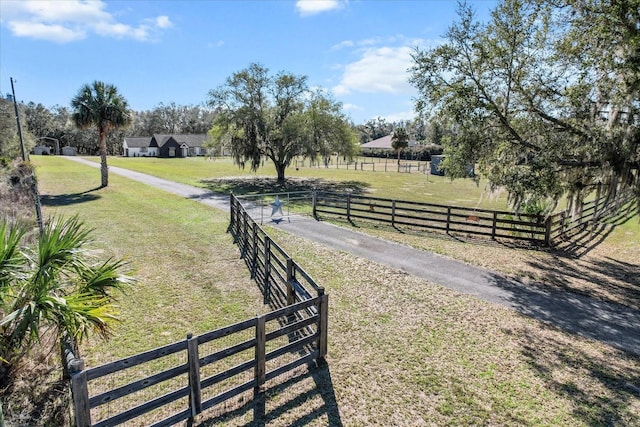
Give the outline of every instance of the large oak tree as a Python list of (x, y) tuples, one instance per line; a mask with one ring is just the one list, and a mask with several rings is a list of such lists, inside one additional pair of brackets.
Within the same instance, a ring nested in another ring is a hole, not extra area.
[(577, 202), (594, 189), (611, 198), (621, 190), (632, 189), (640, 195), (640, 179), (638, 171), (640, 154), (640, 1), (560, 0), (553, 1), (505, 0), (496, 7), (488, 23), (478, 23), (471, 8), (463, 3), (459, 8), (459, 20), (448, 29), (445, 43), (435, 48), (415, 51), (411, 81), (420, 92), (416, 104), (418, 112), (436, 114), (454, 133), (444, 141), (447, 155), (446, 167), (449, 174), (465, 176), (467, 164), (476, 163), (493, 185), (507, 188), (516, 207), (546, 206), (550, 210), (564, 195)]
[(270, 159), (275, 166), (278, 182), (284, 182), (286, 169), (295, 156), (304, 155), (314, 159), (332, 150), (348, 155), (354, 151), (355, 137), (340, 112), (340, 104), (317, 92), (312, 94), (308, 89), (306, 76), (298, 76), (284, 71), (272, 76), (267, 68), (254, 63), (247, 68), (232, 74), (223, 85), (209, 92), (208, 105), (215, 109), (216, 114), (210, 134), (218, 143), (225, 143), (229, 146), (235, 163), (243, 167), (248, 164), (254, 172), (260, 167), (264, 158)]

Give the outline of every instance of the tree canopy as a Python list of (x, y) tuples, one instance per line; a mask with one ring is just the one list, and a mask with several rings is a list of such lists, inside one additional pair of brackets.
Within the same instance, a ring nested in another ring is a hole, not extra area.
[(350, 157), (356, 148), (356, 140), (347, 121), (340, 112), (341, 105), (319, 91), (310, 92), (307, 85), (307, 77), (284, 72), (271, 76), (267, 68), (255, 63), (229, 77), (224, 85), (210, 91), (208, 104), (215, 109), (216, 114), (210, 134), (217, 143), (228, 142), (234, 162), (242, 167), (248, 164), (252, 170), (258, 170), (264, 158), (270, 159), (276, 168), (278, 182), (284, 182), (285, 171), (295, 156), (303, 155), (313, 159), (335, 151)]
[(131, 116), (126, 99), (118, 92), (116, 86), (98, 81), (83, 85), (76, 96), (70, 101), (73, 111), (72, 118), (77, 127), (82, 128), (95, 127), (98, 131), (99, 148), (101, 159), (101, 186), (106, 187), (108, 183), (107, 149), (106, 145), (107, 135), (112, 129), (129, 126), (131, 120)]
[(444, 139), (447, 172), (455, 176), (464, 176), (468, 164), (477, 162), (480, 170), (495, 187), (506, 187), (516, 208), (526, 204), (545, 204), (550, 210), (563, 195), (580, 202), (594, 188), (611, 198), (621, 189), (634, 189), (640, 197), (640, 179), (638, 171), (640, 154), (640, 0), (624, 0), (615, 2), (559, 0), (551, 2), (531, 0), (504, 0), (495, 8), (488, 23), (477, 22), (471, 7), (465, 4), (459, 6), (459, 20), (451, 26), (445, 36), (446, 42), (434, 48), (414, 51), (411, 81), (420, 92), (415, 107), (420, 113), (436, 115), (452, 132)]
[(402, 150), (407, 148), (409, 144), (409, 135), (404, 127), (398, 127), (393, 132), (391, 140), (392, 144), (392, 148), (397, 152), (398, 160), (398, 164), (400, 164), (400, 154)]

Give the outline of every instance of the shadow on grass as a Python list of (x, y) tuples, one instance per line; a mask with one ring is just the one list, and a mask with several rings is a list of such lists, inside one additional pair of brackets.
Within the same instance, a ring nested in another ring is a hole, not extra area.
[(316, 423), (321, 419), (327, 425), (339, 427), (343, 426), (339, 411), (334, 390), (329, 366), (326, 362), (320, 361), (317, 366), (310, 367), (308, 373), (291, 378), (282, 383), (271, 387), (266, 391), (258, 395), (252, 400), (229, 412), (207, 418), (206, 412), (200, 416), (201, 421), (195, 425), (199, 427), (209, 427), (230, 423), (241, 426), (261, 426), (268, 425), (280, 419), (286, 414), (289, 426), (303, 426)]
[(637, 411), (637, 402), (640, 397), (640, 369), (631, 356), (615, 349), (599, 353), (589, 351), (570, 345), (552, 336), (523, 333), (520, 341), (522, 354), (533, 371), (544, 383), (544, 388), (571, 401), (573, 415), (588, 426), (640, 425), (640, 415)]
[(579, 258), (586, 255), (606, 239), (616, 227), (634, 219), (636, 216), (640, 215), (640, 205), (635, 201), (629, 203), (613, 215), (608, 216), (602, 219), (598, 222), (590, 225), (586, 224), (563, 236), (556, 242), (557, 251), (565, 257)]
[(279, 183), (275, 177), (264, 177), (258, 176), (256, 177), (230, 177), (200, 181), (207, 189), (215, 193), (221, 193), (228, 194), (232, 192), (237, 195), (246, 195), (266, 193), (291, 192), (316, 190), (321, 191), (339, 192), (350, 191), (354, 194), (360, 194), (366, 191), (370, 184), (362, 181), (334, 181), (317, 178), (287, 178), (284, 183)]
[[(550, 256), (543, 261), (532, 259), (527, 264), (537, 272), (536, 281), (547, 284), (560, 289), (571, 291), (597, 298), (612, 300), (634, 308), (640, 307), (640, 258), (634, 263), (626, 262), (607, 256), (602, 256), (590, 258), (586, 256), (609, 236), (617, 226), (629, 221), (635, 220), (636, 210), (635, 206), (631, 209), (624, 210), (614, 217), (592, 226), (586, 227), (567, 237), (554, 248), (549, 250)], [(585, 283), (589, 286), (580, 286), (575, 283)]]
[(100, 186), (83, 192), (69, 194), (51, 195), (43, 195), (40, 197), (42, 205), (55, 207), (56, 206), (66, 206), (98, 200), (101, 196), (92, 193), (103, 188)]

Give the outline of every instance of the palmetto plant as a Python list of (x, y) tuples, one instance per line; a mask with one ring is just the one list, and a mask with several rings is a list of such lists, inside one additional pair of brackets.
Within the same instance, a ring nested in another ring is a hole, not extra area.
[(40, 339), (44, 332), (53, 332), (60, 340), (72, 338), (78, 343), (93, 331), (103, 338), (108, 337), (110, 323), (116, 319), (114, 308), (115, 299), (114, 291), (121, 291), (133, 280), (119, 272), (125, 265), (125, 261), (109, 259), (100, 261), (93, 256), (88, 246), (91, 230), (85, 227), (76, 216), (66, 220), (54, 219), (47, 224), (37, 240), (35, 248), (23, 246), (27, 229), (4, 221), (0, 222), (0, 365), (0, 384), (7, 380), (13, 367)]
[(73, 109), (73, 119), (76, 126), (82, 129), (96, 126), (99, 136), (99, 147), (101, 159), (101, 186), (105, 188), (108, 184), (108, 174), (106, 140), (108, 132), (114, 128), (125, 127), (131, 123), (131, 116), (126, 99), (120, 94), (115, 86), (98, 81), (83, 85), (76, 96), (70, 101)]

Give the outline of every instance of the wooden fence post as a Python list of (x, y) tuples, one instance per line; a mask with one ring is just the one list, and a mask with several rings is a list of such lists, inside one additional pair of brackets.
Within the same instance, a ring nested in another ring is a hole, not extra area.
[(316, 209), (317, 205), (317, 190), (313, 190), (312, 193), (312, 214), (315, 220), (316, 218), (317, 220), (317, 213)]
[(241, 235), (239, 243), (240, 243), (241, 254), (241, 258), (244, 258), (246, 256), (248, 239), (248, 213), (244, 210), (241, 216), (242, 218), (242, 223), (240, 227), (241, 229)]
[(451, 207), (447, 207), (447, 211), (446, 228), (446, 233), (449, 234), (450, 228), (450, 221), (451, 211)]
[(89, 402), (88, 385), (86, 371), (84, 368), (84, 363), (82, 359), (73, 358), (68, 364), (68, 370), (71, 377), (71, 385), (75, 422), (76, 427), (87, 427), (91, 426), (91, 418)]
[(191, 413), (191, 420), (202, 411), (201, 398), (200, 375), (200, 368), (198, 342), (197, 337), (193, 337), (192, 334), (187, 334), (187, 354), (189, 373), (188, 380), (190, 391), (189, 398), (189, 402)]
[(327, 339), (328, 317), (328, 295), (325, 294), (323, 287), (318, 287), (318, 295), (320, 298), (318, 305), (319, 321), (318, 325), (319, 333), (318, 349), (319, 353), (318, 358), (323, 360), (326, 356), (327, 352)]
[(394, 200), (392, 200), (392, 210), (391, 221), (392, 227), (395, 227), (395, 221), (396, 205), (396, 201)]
[(351, 204), (351, 195), (349, 192), (347, 195), (347, 220), (349, 221), (351, 220), (350, 216)]
[(293, 304), (295, 300), (295, 295), (293, 287), (294, 274), (293, 261), (291, 258), (286, 258), (286, 273), (287, 277), (286, 279), (287, 301), (288, 306)]
[(545, 220), (545, 232), (544, 241), (545, 245), (550, 246), (551, 244), (551, 233), (552, 217), (550, 214)]
[(264, 265), (265, 269), (264, 288), (264, 298), (263, 300), (264, 304), (268, 304), (270, 300), (270, 283), (271, 261), (271, 248), (270, 239), (265, 233), (265, 244)]
[(257, 317), (256, 332), (256, 338), (255, 357), (256, 361), (255, 372), (255, 388), (258, 393), (260, 388), (266, 381), (266, 316), (262, 315)]
[(497, 212), (494, 211), (493, 214), (492, 226), (492, 230), (491, 239), (494, 240), (496, 239), (496, 235), (497, 219)]
[(252, 227), (252, 250), (251, 273), (251, 277), (252, 279), (256, 277), (257, 265), (258, 258), (257, 235), (257, 228), (258, 226), (256, 222), (253, 222)]
[(234, 236), (234, 244), (235, 242), (234, 223), (234, 196), (232, 191), (230, 194), (230, 223), (227, 231), (231, 231)]

